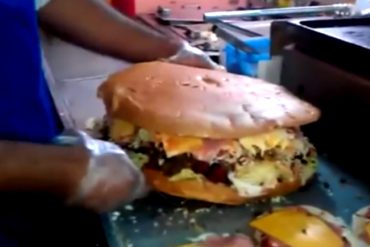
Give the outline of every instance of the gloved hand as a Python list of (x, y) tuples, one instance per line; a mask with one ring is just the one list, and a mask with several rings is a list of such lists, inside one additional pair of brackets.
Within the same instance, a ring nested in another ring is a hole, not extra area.
[(183, 42), (182, 46), (181, 47), (176, 54), (167, 59), (164, 60), (171, 63), (173, 63), (202, 68), (211, 69), (224, 70), (224, 68), (211, 60), (210, 57), (201, 50), (197, 48), (192, 46), (187, 42)]
[(131, 161), (124, 151), (118, 146), (112, 143), (94, 139), (83, 132), (78, 132), (78, 144), (83, 145), (86, 149), (90, 159), (86, 173), (82, 179), (76, 192), (69, 201), (72, 204), (80, 205), (100, 212), (114, 209), (116, 207), (121, 204), (130, 202), (145, 195), (148, 190), (146, 186), (144, 176), (140, 171)]

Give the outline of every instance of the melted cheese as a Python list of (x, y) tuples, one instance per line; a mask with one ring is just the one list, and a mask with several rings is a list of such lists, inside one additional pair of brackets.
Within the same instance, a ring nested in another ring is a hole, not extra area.
[(285, 149), (289, 146), (290, 146), (293, 139), (294, 139), (294, 135), (293, 135), (289, 133), (284, 129), (279, 129), (269, 132), (257, 135), (250, 136), (239, 139), (240, 144), (247, 150), (253, 154), (257, 154), (256, 146), (263, 153), (268, 150), (273, 148), (280, 147), (281, 149)]
[(309, 215), (300, 209), (294, 208), (290, 208), (277, 211), (273, 213), (257, 219), (250, 223), (251, 227), (255, 228), (260, 231), (278, 240), (288, 246), (293, 247), (343, 247), (344, 243), (340, 236), (336, 233), (324, 222), (318, 217)]
[(135, 130), (135, 126), (128, 122), (122, 120), (114, 119), (113, 119), (110, 126), (109, 130), (110, 130), (109, 136), (114, 140), (119, 140), (122, 138), (130, 136), (134, 134)]
[(258, 196), (262, 195), (266, 189), (270, 189), (275, 187), (278, 183), (278, 178), (284, 178), (284, 180), (290, 180), (294, 178), (291, 170), (287, 167), (278, 163), (274, 162), (259, 162), (244, 166), (237, 166), (234, 173), (229, 173), (229, 178), (235, 187), (238, 192), (240, 196)]
[(161, 134), (159, 137), (163, 145), (163, 147), (166, 153), (167, 157), (172, 157), (180, 154), (194, 151), (202, 147), (203, 143), (202, 139), (198, 138), (189, 137), (185, 137), (169, 136), (168, 135)]
[(188, 180), (197, 179), (195, 180), (200, 180), (204, 177), (202, 175), (194, 173), (191, 169), (186, 168), (184, 169), (183, 169), (178, 173), (169, 178), (170, 181), (175, 181)]
[(370, 238), (370, 222), (368, 222), (365, 227), (365, 233), (368, 238)]

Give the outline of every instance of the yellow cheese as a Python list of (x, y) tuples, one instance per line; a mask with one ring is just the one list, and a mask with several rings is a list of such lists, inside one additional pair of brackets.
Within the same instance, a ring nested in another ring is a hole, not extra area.
[(180, 171), (180, 173), (178, 173), (169, 178), (170, 181), (175, 181), (188, 180), (195, 179), (200, 180), (204, 177), (202, 175), (194, 173), (191, 169), (185, 168)]
[(288, 130), (282, 129), (278, 129), (269, 132), (257, 135), (250, 136), (239, 139), (240, 144), (247, 150), (254, 154), (258, 151), (254, 148), (257, 147), (261, 150), (262, 154), (263, 153), (268, 150), (279, 146), (282, 150), (288, 147), (291, 143), (294, 138), (295, 137), (291, 134), (286, 131)]
[(290, 247), (343, 247), (344, 243), (341, 237), (336, 233), (324, 222), (319, 218), (315, 216), (309, 215), (303, 211), (297, 208), (290, 208), (277, 211), (273, 213), (257, 219), (251, 222), (250, 226), (268, 235)]
[(370, 236), (370, 222), (366, 224), (365, 229), (365, 233), (368, 239)]
[(292, 180), (294, 177), (292, 172), (289, 168), (285, 166), (275, 162), (262, 161), (260, 162), (256, 162), (248, 165), (236, 166), (235, 172), (229, 174), (229, 178), (232, 183), (238, 191), (239, 195), (244, 196), (257, 196), (262, 195), (265, 189), (274, 188), (278, 183), (278, 179), (282, 178), (287, 181)]
[(122, 120), (114, 119), (113, 119), (111, 124), (110, 127), (110, 134), (109, 132), (110, 137), (114, 140), (118, 140), (120, 139), (134, 134), (135, 130), (135, 126), (128, 122)]
[(187, 137), (170, 136), (162, 134), (160, 137), (164, 149), (166, 153), (167, 157), (172, 157), (183, 153), (190, 152), (194, 151), (202, 147), (203, 143), (202, 139), (199, 138)]

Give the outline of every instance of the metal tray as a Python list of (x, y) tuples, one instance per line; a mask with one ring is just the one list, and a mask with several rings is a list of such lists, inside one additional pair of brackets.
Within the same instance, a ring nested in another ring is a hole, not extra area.
[(224, 234), (243, 233), (251, 233), (247, 223), (258, 214), (274, 206), (305, 204), (317, 206), (343, 218), (346, 223), (350, 224), (352, 214), (360, 208), (370, 204), (369, 187), (343, 172), (337, 165), (323, 157), (319, 157), (319, 171), (316, 177), (305, 187), (289, 196), (264, 202), (243, 205), (238, 207), (220, 206), (193, 201), (187, 201), (160, 194), (152, 194), (147, 198), (136, 202), (131, 205), (123, 207), (107, 216), (105, 220), (110, 246), (115, 247), (170, 247), (189, 242), (201, 234), (210, 233)]

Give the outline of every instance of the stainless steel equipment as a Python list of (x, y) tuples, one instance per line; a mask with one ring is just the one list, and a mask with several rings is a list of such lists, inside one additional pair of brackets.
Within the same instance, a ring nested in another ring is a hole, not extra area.
[(344, 16), (348, 16), (352, 14), (353, 4), (336, 4), (332, 5), (307, 6), (299, 7), (274, 8), (251, 10), (229, 11), (209, 12), (205, 13), (203, 17), (206, 22), (218, 22), (219, 20), (239, 18), (256, 17), (270, 16), (277, 15), (308, 15), (325, 13), (335, 15)]

